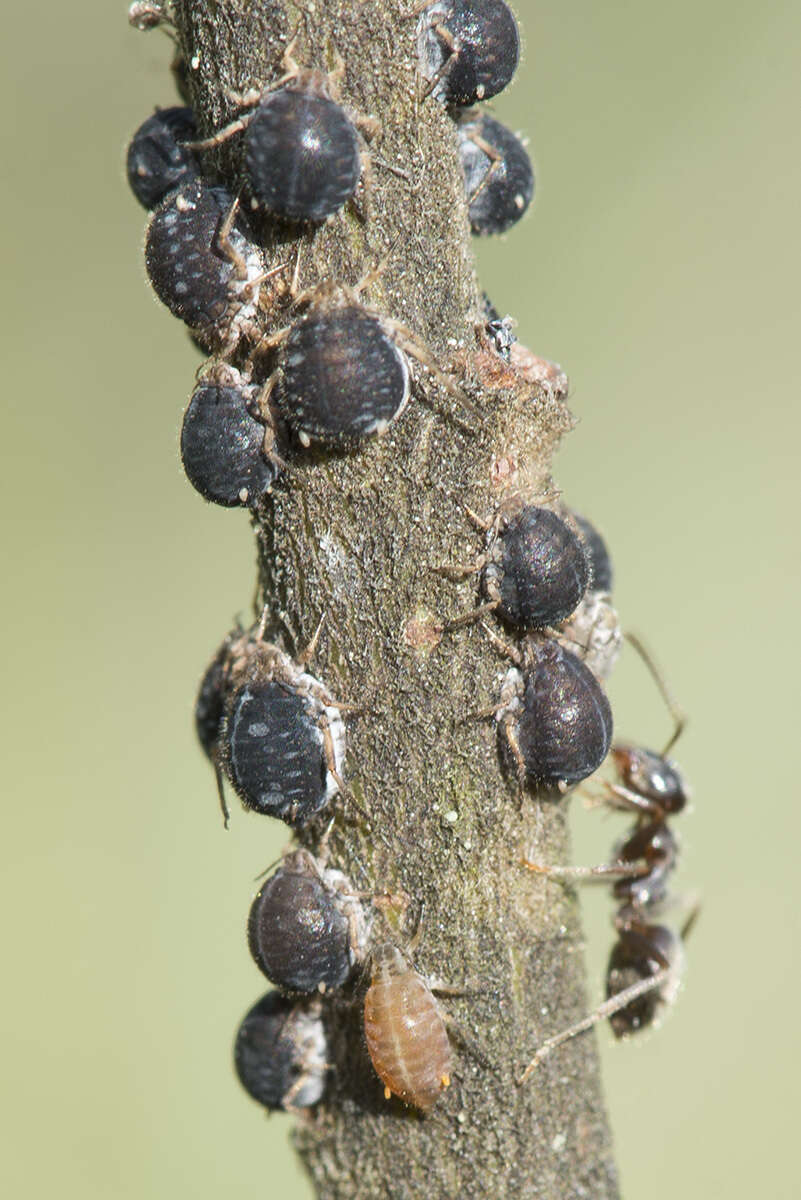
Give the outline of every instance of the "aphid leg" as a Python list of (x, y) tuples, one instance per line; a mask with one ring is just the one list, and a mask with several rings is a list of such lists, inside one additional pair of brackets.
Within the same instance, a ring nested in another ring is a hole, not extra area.
[[(180, 144), (186, 148), (195, 152), (211, 149), (227, 141), (232, 137), (241, 132), (249, 125), (255, 114), (251, 112), (245, 116), (239, 117), (208, 138)], [(257, 103), (261, 93), (257, 94), (255, 99), (251, 100), (252, 93), (248, 92), (243, 96), (237, 97), (238, 107), (246, 107), (246, 102)]]
[(514, 730), (514, 713), (508, 713), (503, 720), (503, 734), (506, 740), (516, 767), (516, 775), (520, 791), (520, 798), (521, 804), (527, 775), (527, 770), (524, 758), (522, 754), (517, 736)]
[(373, 180), (370, 155), (366, 148), (362, 147), (359, 152), (361, 166), (359, 184), (362, 196), (361, 203), (357, 202), (355, 195), (350, 196), (350, 203), (362, 224), (366, 224), (372, 212), (372, 194)]
[(665, 967), (617, 993), (596, 1008), (593, 1012), (576, 1024), (543, 1042), (517, 1082), (522, 1086), (542, 1060), (558, 1046), (578, 1035), (591, 1029), (597, 1024), (621, 1010), (640, 997), (660, 988), (668, 980), (672, 973), (672, 968)]
[(231, 233), (239, 206), (240, 198), (238, 193), (234, 198), (217, 234), (217, 244), (219, 249), (233, 266), (240, 280), (246, 280), (248, 275), (248, 268), (244, 256), (235, 248), (230, 239)]
[(499, 152), (477, 133), (473, 132), (469, 134), (469, 138), (484, 155), (489, 159), (491, 164), (479, 185), (468, 198), (467, 202), (470, 206), (489, 184), (493, 176), (498, 170), (503, 162), (503, 156)]
[[(440, 82), (451, 70), (456, 60), (458, 53), (458, 47), (455, 40), (449, 30), (437, 21), (430, 25), (431, 30), (435, 33), (438, 39), (447, 53), (442, 64), (427, 83), (422, 92), (421, 99), (425, 99), (432, 94)], [(429, 6), (428, 2), (420, 6), (419, 11)]]
[[(444, 389), (456, 399), (465, 412), (475, 420), (480, 417), (477, 409), (454, 379), (440, 368), (430, 351), (405, 325), (392, 318), (382, 317), (382, 322), (403, 351), (415, 358), (434, 378)], [(466, 432), (473, 433), (473, 426), (461, 426)]]
[(449, 577), (456, 581), (480, 572), (484, 565), (485, 561), (484, 556), (472, 564), (441, 564), (430, 567), (430, 570), (434, 573)]
[(679, 739), (686, 725), (686, 715), (675, 699), (667, 683), (664, 675), (651, 654), (637, 635), (632, 633), (625, 633), (624, 637), (628, 640), (637, 652), (650, 673), (657, 687), (674, 722), (674, 731), (660, 755), (664, 758)]
[(500, 654), (509, 659), (519, 668), (523, 665), (523, 655), (514, 647), (499, 637), (486, 623), (482, 622), (482, 628), (493, 646)]
[(323, 613), (318, 623), (314, 633), (308, 644), (298, 657), (297, 662), (304, 668), (312, 659), (316, 651), (326, 618), (326, 613)]
[[(492, 1061), (482, 1050), (472, 1037), (466, 1033), (462, 1026), (449, 1015), (441, 1012), (440, 1014), (446, 1027), (448, 1034), (466, 1050), (484, 1070), (494, 1070)], [(432, 987), (431, 991), (440, 991), (441, 989)]]
[(498, 608), (501, 600), (493, 600), (477, 607), (471, 611), (444, 623), (443, 627), (443, 632), (450, 632), (476, 622), (486, 615), (490, 614)]

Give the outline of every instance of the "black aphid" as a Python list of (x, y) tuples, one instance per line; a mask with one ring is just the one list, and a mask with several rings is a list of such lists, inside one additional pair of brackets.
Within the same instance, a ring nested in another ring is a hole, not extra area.
[(596, 678), (580, 660), (553, 641), (538, 639), (527, 645), (522, 670), (514, 668), (508, 672), (504, 685), (501, 704), (496, 715), (521, 779), (536, 785), (566, 789), (591, 775), (606, 757), (611, 743), (613, 723), (609, 702)]
[(270, 1110), (307, 1108), (317, 1103), (323, 1096), (328, 1057), (327, 1042), (321, 1019), (319, 1002), (301, 1003), (289, 1000), (273, 990), (264, 996), (247, 1013), (237, 1032), (234, 1048), (234, 1065), (241, 1084), (252, 1098)]
[(430, 81), (435, 94), (449, 104), (463, 106), (493, 97), (509, 84), (518, 65), (520, 49), (518, 28), (514, 16), (504, 0), (438, 0), (423, 11), (418, 28), (418, 48), (423, 76)]
[(530, 158), (520, 138), (492, 117), (477, 112), (464, 115), (457, 127), (471, 230), (476, 235), (500, 234), (511, 228), (526, 212), (534, 195), (535, 180)]
[(325, 687), (276, 646), (263, 640), (262, 629), (243, 633), (238, 630), (229, 635), (205, 676), (197, 703), (196, 718), (200, 740), (216, 768), (225, 774), (246, 808), (281, 819), (298, 828), (322, 811), (341, 786), (345, 747), (345, 731), (341, 713)]
[(484, 584), (490, 601), (497, 601), (497, 611), (508, 622), (522, 629), (537, 629), (562, 621), (575, 610), (587, 588), (590, 575), (589, 561), (582, 542), (564, 520), (551, 511), (534, 505), (527, 505), (514, 515), (502, 518), (497, 531), (490, 544), (484, 574)]
[(235, 224), (236, 206), (231, 196), (223, 188), (209, 187), (199, 178), (190, 181), (169, 195), (153, 215), (147, 230), (145, 252), (147, 272), (155, 292), (165, 305), (191, 328), (200, 341), (210, 349), (225, 350), (231, 348), (242, 334), (254, 332), (252, 324), (257, 308), (260, 287), (264, 274), (264, 264), (261, 252)]
[(410, 384), (409, 370), (404, 354), (394, 343), (381, 319), (368, 313), (356, 303), (340, 307), (314, 307), (289, 330), (281, 357), (281, 375), (276, 392), (276, 401), (287, 422), (305, 445), (314, 440), (332, 445), (383, 432), (400, 413), (408, 400)]
[(590, 563), (591, 573), (589, 588), (594, 591), (610, 594), (613, 589), (613, 569), (608, 549), (605, 542), (596, 528), (588, 519), (576, 513), (571, 513), (573, 519), (578, 528), (585, 545)]
[(200, 381), (193, 393), (185, 414), (181, 434), (181, 458), (189, 481), (206, 500), (225, 506), (256, 505), (278, 476), (280, 466), (265, 453), (265, 425), (256, 406), (259, 388), (247, 384), (233, 368), (218, 366), (210, 376)]
[(307, 850), (300, 849), (286, 856), (277, 870), (265, 883), (254, 900), (249, 914), (248, 935), (250, 951), (259, 968), (271, 982), (285, 991), (305, 993), (342, 986), (363, 952), (366, 935), (364, 910), (347, 878), (339, 871), (322, 867)]
[(139, 203), (148, 210), (152, 210), (172, 191), (198, 175), (198, 165), (193, 153), (182, 144), (197, 136), (193, 111), (189, 107), (175, 107), (158, 110), (137, 129), (129, 145), (127, 155), (127, 174), (130, 187)]

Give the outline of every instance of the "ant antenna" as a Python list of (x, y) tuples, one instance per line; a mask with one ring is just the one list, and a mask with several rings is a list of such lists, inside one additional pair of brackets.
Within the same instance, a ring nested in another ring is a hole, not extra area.
[(632, 645), (645, 665), (652, 677), (674, 722), (674, 729), (672, 734), (661, 753), (662, 758), (666, 757), (681, 735), (686, 725), (687, 720), (686, 715), (679, 705), (668, 686), (664, 675), (648, 649), (636, 634), (626, 632), (624, 636)]

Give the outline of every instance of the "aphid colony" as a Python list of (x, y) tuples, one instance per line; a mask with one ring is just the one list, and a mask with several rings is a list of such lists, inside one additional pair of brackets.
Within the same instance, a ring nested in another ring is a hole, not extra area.
[[(277, 81), (235, 98), (238, 114), (222, 128), (200, 139), (193, 110), (179, 107), (157, 110), (135, 133), (128, 151), (128, 181), (138, 201), (151, 212), (145, 240), (145, 267), (156, 295), (188, 328), (199, 349), (214, 356), (190, 399), (180, 443), (187, 478), (206, 500), (226, 506), (257, 506), (297, 449), (313, 442), (354, 449), (363, 438), (382, 433), (403, 412), (410, 394), (409, 355), (418, 358), (443, 381), (428, 350), (390, 315), (371, 310), (361, 299), (362, 284), (348, 289), (328, 279), (298, 293), (295, 276), (299, 262), (276, 257), (270, 232), (305, 227), (332, 218), (361, 191), (365, 204), (370, 192), (369, 142), (378, 122), (343, 105), (338, 88), (346, 70), (341, 60), (329, 74), (294, 62), (294, 39), (285, 53)], [(471, 226), (474, 233), (504, 232), (522, 215), (533, 196), (533, 172), (522, 142), (492, 118), (462, 107), (496, 94), (510, 81), (518, 61), (519, 41), (515, 20), (503, 0), (429, 5), (420, 15), (417, 34), (421, 70), (430, 90), (454, 112)], [(242, 142), (242, 175), (236, 193), (209, 171), (209, 151), (232, 139)], [(244, 212), (253, 212), (270, 241), (259, 241)], [(139, 10), (130, 19), (142, 28)]]
[[(310, 443), (355, 452), (364, 438), (382, 434), (405, 410), (411, 391), (410, 355), (452, 389), (425, 346), (392, 316), (372, 309), (361, 298), (375, 271), (353, 287), (328, 278), (298, 290), (299, 256), (273, 246), (354, 206), (357, 217), (369, 221), (371, 139), (378, 122), (345, 106), (339, 94), (345, 63), (328, 72), (296, 64), (291, 40), (274, 83), (233, 98), (232, 120), (203, 138), (191, 107), (159, 109), (138, 128), (128, 149), (128, 178), (135, 197), (150, 213), (145, 242), (146, 270), (157, 297), (186, 325), (196, 346), (210, 357), (185, 408), (180, 445), (185, 475), (204, 499), (223, 506), (254, 508)], [(370, 900), (328, 862), (327, 837), (318, 856), (299, 846), (288, 852), (253, 900), (246, 932), (252, 957), (273, 988), (248, 1011), (237, 1033), (233, 1060), (243, 1087), (267, 1109), (304, 1109), (322, 1099), (330, 1061), (327, 1027), (330, 993), (360, 998), (366, 1047), (385, 1093), (427, 1112), (450, 1082), (452, 1058), (446, 1025), (428, 983), (394, 942), (376, 937)], [(602, 685), (619, 651), (620, 632), (610, 598), (613, 575), (604, 543), (590, 523), (567, 510), (553, 511), (518, 496), (480, 526), (486, 542), (472, 565), (447, 570), (480, 578), (481, 603), (445, 626), (449, 631), (491, 615), (502, 624), (504, 638), (485, 626), (493, 645), (512, 661), (491, 714), (497, 723), (501, 756), (522, 787), (567, 791), (594, 772), (610, 750), (613, 718)], [(307, 668), (317, 639), (297, 660), (267, 638), (268, 609), (257, 626), (229, 632), (202, 679), (195, 710), (197, 735), (215, 771), (226, 824), (225, 780), (249, 811), (278, 818), (313, 841), (337, 801), (356, 804), (344, 780), (348, 708)], [(509, 84), (519, 59), (518, 25), (504, 0), (437, 0), (416, 10), (416, 46), (425, 95), (447, 107), (461, 159), (469, 227), (477, 235), (505, 232), (526, 212), (534, 193), (534, 174), (522, 140), (476, 106)], [(665, 928), (651, 923), (676, 853), (665, 819), (684, 804), (680, 780), (666, 758), (619, 745), (611, 752), (621, 780), (609, 788), (609, 802), (636, 814), (636, 825), (614, 862), (591, 873), (615, 876), (617, 941), (608, 970), (609, 1014), (618, 1037), (647, 1024), (673, 984), (678, 947)], [(516, 342), (511, 317), (501, 318), (486, 299), (484, 333), (495, 353), (512, 365), (527, 354)], [(208, 151), (237, 138), (242, 175), (234, 181), (215, 176)], [(138, 29), (170, 21), (162, 6), (137, 3), (129, 16)]]

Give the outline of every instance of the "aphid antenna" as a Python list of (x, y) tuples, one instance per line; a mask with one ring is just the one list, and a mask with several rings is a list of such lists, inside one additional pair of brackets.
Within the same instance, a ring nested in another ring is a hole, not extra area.
[(258, 874), (254, 877), (253, 882), (258, 882), (267, 876), (283, 859), (288, 851), (284, 850), (280, 855), (273, 860)]
[(620, 1011), (636, 1000), (663, 986), (675, 972), (675, 967), (667, 966), (617, 993), (601, 1004), (589, 1015), (569, 1028), (543, 1042), (517, 1081), (518, 1085), (523, 1085), (544, 1058), (560, 1045), (576, 1036), (588, 1031), (599, 1023)]
[(666, 757), (681, 735), (687, 723), (686, 715), (676, 700), (666, 681), (664, 674), (657, 664), (651, 653), (637, 634), (627, 632), (623, 635), (635, 649), (651, 675), (674, 722), (674, 730), (667, 743), (661, 753), (662, 758)]

